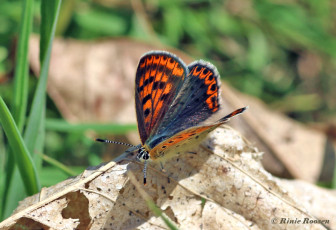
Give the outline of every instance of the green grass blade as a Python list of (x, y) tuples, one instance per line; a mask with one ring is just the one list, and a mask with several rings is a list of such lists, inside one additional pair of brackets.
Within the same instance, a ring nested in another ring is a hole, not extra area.
[[(68, 174), (66, 174), (58, 168), (56, 168), (52, 166), (44, 166), (41, 171), (41, 177), (40, 175), (41, 184), (45, 187), (49, 187), (68, 179), (69, 178)], [(71, 170), (75, 172), (75, 175), (78, 175), (82, 173), (85, 169), (85, 167), (76, 167), (72, 166), (71, 169)]]
[[(3, 131), (0, 125), (0, 199), (2, 199), (4, 198), (6, 185), (5, 181), (7, 172), (6, 171), (6, 167), (5, 165), (7, 154), (6, 148), (4, 143), (3, 132)], [(3, 215), (4, 205), (5, 205), (4, 202), (0, 202), (0, 222), (1, 220)]]
[[(16, 62), (15, 69), (13, 99), (11, 107), (13, 116), (19, 131), (22, 132), (25, 120), (25, 116), (27, 107), (28, 93), (28, 79), (29, 75), (28, 62), (28, 55), (29, 39), (32, 28), (33, 14), (34, 0), (28, 0), (26, 1), (22, 1), (22, 12), (18, 43), (18, 47), (16, 55)], [(11, 190), (11, 185), (15, 185), (15, 190), (21, 191), (21, 194), (25, 195), (23, 182), (18, 171), (17, 170), (13, 150), (9, 149), (8, 152), (8, 159), (6, 162), (6, 176), (3, 196), (2, 197), (1, 218), (3, 213), (9, 213), (16, 207), (19, 200), (23, 196), (15, 196), (15, 192)], [(8, 197), (9, 193), (12, 197)]]
[[(35, 148), (43, 138), (39, 138), (39, 134), (44, 136), (44, 134), (37, 132), (37, 127), (41, 127), (43, 119), (42, 118), (45, 107), (45, 96), (46, 89), (49, 66), (52, 43), (54, 37), (58, 15), (60, 9), (61, 1), (59, 0), (51, 0), (47, 1), (41, 1), (41, 29), (40, 52), (40, 59), (41, 67), (39, 81), (35, 93), (29, 117), (27, 125), (24, 136), (24, 139), (27, 144), (28, 149), (33, 152)], [(42, 149), (39, 149), (39, 152), (42, 152)]]
[(174, 230), (178, 230), (177, 225), (169, 219), (155, 203), (153, 200), (140, 185), (137, 180), (136, 180), (134, 175), (132, 172), (128, 172), (128, 175), (130, 180), (136, 188), (137, 190), (145, 201), (150, 210), (157, 216), (161, 217), (161, 218), (164, 222), (167, 225), (168, 229)]
[(4, 201), (6, 202), (3, 202), (4, 207), (3, 208), (2, 219), (9, 217), (12, 213), (14, 209), (18, 206), (20, 200), (22, 200), (26, 197), (28, 193), (26, 192), (24, 187), (25, 185), (18, 169), (18, 167), (13, 168), (15, 169), (12, 176), (13, 179), (7, 183), (6, 184), (7, 190), (8, 188), (8, 192), (5, 197), (4, 195)]
[(55, 34), (58, 35), (62, 35), (67, 29), (72, 21), (73, 15), (76, 9), (77, 5), (77, 0), (69, 0), (65, 1), (62, 1), (60, 12), (60, 15), (62, 15), (62, 17), (59, 17)]
[(74, 176), (78, 175), (78, 174), (65, 165), (58, 161), (44, 154), (38, 154), (43, 160), (56, 168), (60, 170), (64, 173), (69, 176)]
[[(42, 1), (41, 4), (41, 28), (40, 32), (41, 37), (40, 44), (40, 63), (45, 64), (49, 63), (50, 58), (51, 46), (55, 33), (56, 29), (56, 25), (58, 20), (59, 11), (60, 13), (61, 0), (49, 0), (47, 1)], [(41, 74), (42, 76), (42, 72), (41, 70)]]
[(169, 219), (165, 216), (161, 209), (157, 206), (156, 205), (151, 199), (147, 199), (149, 200), (146, 200), (147, 205), (152, 212), (157, 216), (161, 217), (161, 218), (167, 226), (169, 229), (174, 230), (178, 230), (178, 229), (175, 223), (174, 223)]
[(28, 194), (33, 194), (38, 192), (39, 187), (39, 183), (37, 178), (37, 174), (35, 166), (29, 152), (15, 123), (15, 122), (1, 96), (0, 99), (0, 122), (5, 133), (15, 158), (15, 160), (19, 168), (21, 176), (25, 185), (25, 188)]
[[(34, 151), (42, 152), (44, 137), (45, 96), (47, 77), (48, 73), (52, 41), (53, 41), (60, 4), (60, 0), (54, 1), (41, 1), (41, 43), (40, 55), (42, 58), (40, 76), (37, 88), (35, 92), (30, 114), (24, 134), (24, 139), (27, 148), (30, 153), (34, 153)], [(9, 204), (4, 209), (3, 216), (8, 216), (17, 205), (18, 201), (23, 198), (22, 186), (21, 179), (17, 170), (14, 170), (12, 178), (7, 185), (8, 187), (8, 194), (5, 198)], [(41, 158), (34, 155), (33, 158), (36, 166), (34, 166), (33, 161), (29, 162), (29, 167), (40, 167)], [(38, 190), (33, 190), (35, 194)], [(24, 180), (25, 184), (28, 180)], [(21, 191), (21, 194), (16, 192)], [(31, 195), (31, 192), (27, 193)]]
[(49, 130), (61, 132), (84, 132), (90, 130), (94, 131), (98, 133), (119, 134), (125, 134), (131, 131), (136, 131), (138, 127), (134, 124), (97, 124), (93, 123), (79, 124), (73, 124), (69, 123), (66, 121), (58, 119), (47, 119), (46, 122), (46, 129)]
[(22, 131), (26, 113), (28, 94), (28, 58), (28, 53), (29, 39), (32, 28), (33, 12), (34, 0), (27, 0), (23, 2), (23, 11), (21, 21), (20, 33), (18, 44), (18, 48), (16, 56), (16, 62), (14, 82), (14, 92), (12, 106), (12, 114), (19, 130)]

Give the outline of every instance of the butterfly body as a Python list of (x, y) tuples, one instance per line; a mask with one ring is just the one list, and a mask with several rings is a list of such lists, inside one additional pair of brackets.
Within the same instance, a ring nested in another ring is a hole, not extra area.
[(141, 57), (136, 74), (135, 99), (138, 128), (142, 146), (137, 156), (139, 160), (144, 160), (145, 164), (149, 160), (161, 162), (177, 154), (186, 150), (191, 146), (205, 138), (207, 134), (232, 117), (243, 112), (246, 107), (237, 110), (229, 114), (218, 119), (218, 115), (221, 110), (220, 83), (219, 76), (217, 69), (211, 64), (202, 60), (194, 62), (187, 66), (179, 58), (172, 54), (164, 51), (152, 51)]

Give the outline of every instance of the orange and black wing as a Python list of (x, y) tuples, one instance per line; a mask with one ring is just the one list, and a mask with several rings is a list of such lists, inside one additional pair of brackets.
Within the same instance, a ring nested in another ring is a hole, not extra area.
[(178, 133), (191, 127), (198, 126), (204, 121), (220, 110), (220, 98), (219, 94), (220, 90), (220, 84), (219, 75), (216, 68), (211, 64), (201, 60), (188, 65), (189, 73), (185, 80), (181, 89), (163, 119), (158, 128), (154, 130), (148, 144), (149, 148), (153, 148), (163, 140), (173, 136)]
[(169, 107), (175, 98), (182, 86), (185, 78), (188, 72), (186, 65), (178, 58), (174, 55), (163, 51), (153, 51), (144, 55), (140, 60), (136, 73), (135, 96), (136, 109), (138, 128), (142, 144), (144, 144), (152, 132), (157, 129)]
[(166, 139), (167, 140), (162, 141), (155, 146), (153, 146), (153, 148), (149, 153), (152, 160), (155, 160), (162, 157), (165, 157), (166, 152), (168, 149), (172, 149), (181, 147), (181, 145), (188, 144), (197, 139), (200, 141), (210, 132), (230, 119), (230, 118), (242, 113), (247, 109), (247, 107), (243, 107), (232, 112), (213, 124), (209, 125), (198, 126), (189, 128), (178, 133), (171, 137)]

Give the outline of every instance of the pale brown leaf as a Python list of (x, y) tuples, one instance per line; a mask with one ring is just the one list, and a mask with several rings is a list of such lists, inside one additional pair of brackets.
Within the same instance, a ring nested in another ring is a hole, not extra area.
[[(328, 227), (336, 228), (336, 215), (334, 209), (336, 202), (335, 193), (298, 181), (291, 181), (277, 179), (263, 169), (260, 163), (261, 155), (256, 149), (242, 138), (239, 133), (230, 128), (223, 126), (213, 131), (201, 145), (192, 150), (197, 154), (185, 153), (179, 155), (165, 163), (165, 172), (160, 171), (160, 166), (153, 163), (149, 165), (148, 174), (148, 185), (142, 186), (142, 164), (136, 161), (130, 152), (126, 153), (116, 163), (112, 162), (93, 169), (89, 169), (76, 178), (67, 180), (55, 186), (45, 189), (40, 193), (23, 201), (15, 214), (0, 224), (0, 229), (8, 229), (28, 219), (34, 224), (41, 224), (56, 229), (67, 229), (59, 226), (84, 226), (88, 229), (167, 229), (162, 220), (154, 216), (148, 208), (146, 203), (133, 183), (129, 181), (127, 171), (132, 171), (136, 176), (143, 189), (163, 212), (182, 229), (229, 229), (233, 226), (241, 226), (246, 229), (326, 229), (320, 224), (273, 224), (272, 219), (279, 221), (283, 218), (290, 220), (307, 218), (312, 221), (323, 220), (329, 220)], [(204, 198), (205, 206), (201, 205)]]

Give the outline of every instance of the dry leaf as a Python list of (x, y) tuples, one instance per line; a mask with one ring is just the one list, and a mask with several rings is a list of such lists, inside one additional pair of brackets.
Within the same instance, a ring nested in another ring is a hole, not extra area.
[[(286, 175), (294, 178), (301, 179), (314, 183), (318, 181), (322, 169), (326, 142), (328, 137), (323, 133), (303, 125), (281, 114), (270, 110), (260, 101), (254, 98), (245, 96), (235, 92), (243, 102), (250, 105), (250, 111), (244, 118), (248, 132), (243, 132), (244, 135), (259, 148), (266, 153), (263, 160), (263, 164), (266, 169), (276, 175)], [(329, 174), (329, 179), (333, 176)]]
[(142, 186), (142, 164), (134, 160), (134, 156), (128, 152), (124, 154), (127, 158), (120, 158), (117, 163), (111, 162), (94, 169), (89, 169), (76, 178), (70, 179), (52, 187), (43, 189), (40, 194), (25, 199), (12, 216), (0, 224), (0, 229), (8, 229), (17, 227), (22, 224), (28, 228), (35, 226), (56, 229), (72, 229), (79, 226), (89, 229), (168, 229), (160, 218), (153, 216), (136, 187), (129, 179), (127, 171), (133, 172), (137, 177), (138, 184), (164, 212), (167, 217), (182, 229), (326, 229), (322, 224), (304, 224), (300, 223), (286, 224), (278, 224), (282, 221), (298, 220), (325, 221), (325, 225), (331, 228), (336, 229), (336, 214), (334, 208), (336, 204), (335, 193), (300, 181), (290, 181), (275, 178), (264, 170), (260, 164), (261, 154), (233, 129), (224, 126), (214, 130), (204, 142), (193, 150), (197, 154), (185, 153), (179, 155), (165, 163), (165, 172), (160, 171), (159, 165), (150, 164), (148, 170), (148, 185)]

